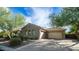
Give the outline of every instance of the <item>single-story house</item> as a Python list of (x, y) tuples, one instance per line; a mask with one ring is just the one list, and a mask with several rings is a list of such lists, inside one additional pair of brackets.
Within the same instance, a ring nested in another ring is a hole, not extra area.
[(29, 23), (23, 27), (20, 32), (20, 33), (23, 37), (35, 39), (41, 39), (39, 38), (50, 39), (54, 39), (52, 38), (57, 39), (64, 39), (65, 36), (64, 31), (66, 30), (59, 28), (51, 28), (45, 29), (39, 26), (34, 24)]

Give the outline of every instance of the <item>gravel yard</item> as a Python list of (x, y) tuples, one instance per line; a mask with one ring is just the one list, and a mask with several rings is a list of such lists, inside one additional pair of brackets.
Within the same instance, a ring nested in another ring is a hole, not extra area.
[(32, 42), (30, 42), (30, 43), (19, 47), (14, 49), (14, 51), (79, 51), (79, 41), (78, 41), (74, 39), (66, 39), (62, 40), (48, 39), (41, 39), (39, 40), (32, 40)]

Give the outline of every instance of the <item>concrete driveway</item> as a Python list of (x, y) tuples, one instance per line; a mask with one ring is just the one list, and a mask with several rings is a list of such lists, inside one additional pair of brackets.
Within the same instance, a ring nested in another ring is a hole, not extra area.
[(79, 42), (75, 41), (77, 40), (73, 40), (65, 39), (67, 40), (63, 39), (65, 40), (61, 40), (47, 39), (43, 39), (39, 40), (35, 40), (31, 43), (29, 44), (16, 49), (18, 51), (72, 51), (79, 50)]

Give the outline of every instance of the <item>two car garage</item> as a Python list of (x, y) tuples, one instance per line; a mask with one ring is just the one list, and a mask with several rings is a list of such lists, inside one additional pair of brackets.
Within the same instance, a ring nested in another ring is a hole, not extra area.
[(65, 30), (64, 29), (56, 28), (48, 28), (50, 29), (41, 30), (41, 32), (44, 32), (44, 36), (43, 34), (42, 38), (55, 39), (64, 39), (65, 37), (65, 33), (64, 35)]

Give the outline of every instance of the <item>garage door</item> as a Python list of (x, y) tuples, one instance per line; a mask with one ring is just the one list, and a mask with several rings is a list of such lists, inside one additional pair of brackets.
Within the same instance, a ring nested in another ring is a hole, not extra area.
[(48, 33), (48, 38), (53, 38), (58, 39), (62, 39), (62, 33), (60, 32), (50, 32), (52, 33)]

